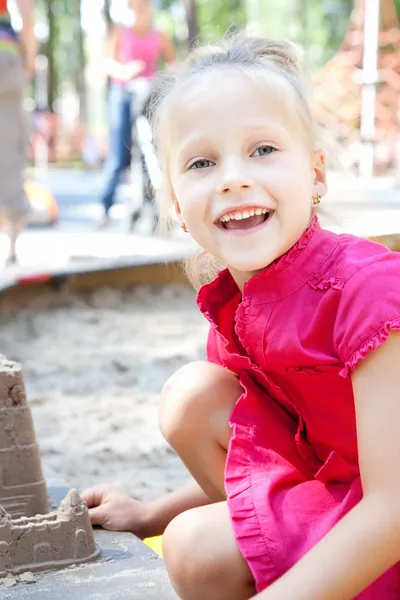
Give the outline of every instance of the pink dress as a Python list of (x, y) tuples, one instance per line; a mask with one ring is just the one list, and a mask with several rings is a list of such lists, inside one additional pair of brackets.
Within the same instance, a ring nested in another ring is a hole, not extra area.
[[(400, 256), (377, 244), (348, 235), (337, 235), (322, 229), (315, 218), (306, 233), (289, 252), (249, 281), (241, 294), (228, 271), (222, 271), (214, 281), (202, 287), (198, 295), (198, 305), (211, 324), (207, 351), (208, 359), (238, 374), (243, 390), (230, 418), (233, 431), (226, 464), (225, 481), (228, 503), (236, 538), (260, 591), (282, 575), (324, 536), (363, 497), (358, 464), (354, 400), (350, 375), (360, 360), (386, 340), (392, 330), (400, 330)], [(359, 600), (398, 600), (400, 596), (400, 565), (396, 565), (359, 596)]]
[(144, 70), (139, 77), (151, 78), (156, 74), (159, 62), (162, 56), (162, 38), (161, 34), (158, 30), (152, 29), (147, 35), (139, 35), (131, 28), (122, 28), (120, 35), (118, 46), (118, 60), (123, 64), (127, 64), (135, 60), (139, 60), (143, 61), (145, 65)]

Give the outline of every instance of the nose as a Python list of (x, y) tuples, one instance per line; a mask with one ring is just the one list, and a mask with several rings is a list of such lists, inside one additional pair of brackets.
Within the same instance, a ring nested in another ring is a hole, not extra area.
[(222, 172), (221, 180), (220, 181), (216, 188), (217, 193), (221, 195), (225, 195), (231, 192), (235, 193), (244, 190), (253, 188), (255, 184), (251, 177), (246, 172), (244, 166), (236, 162), (225, 166)]

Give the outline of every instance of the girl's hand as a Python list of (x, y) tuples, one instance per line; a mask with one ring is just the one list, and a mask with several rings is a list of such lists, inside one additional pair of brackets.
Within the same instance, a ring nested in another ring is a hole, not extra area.
[(137, 77), (145, 70), (146, 64), (143, 60), (134, 60), (123, 66), (124, 72), (124, 78), (126, 82)]
[(101, 526), (105, 529), (113, 531), (128, 531), (133, 533), (142, 539), (146, 537), (146, 526), (149, 510), (149, 505), (143, 502), (136, 500), (116, 487), (109, 484), (101, 484), (83, 492), (81, 496), (88, 507), (92, 524)]

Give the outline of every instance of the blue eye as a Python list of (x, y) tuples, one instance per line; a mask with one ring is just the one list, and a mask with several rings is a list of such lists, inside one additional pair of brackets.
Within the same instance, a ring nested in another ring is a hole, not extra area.
[(257, 148), (252, 155), (253, 156), (265, 156), (272, 153), (276, 151), (277, 150), (273, 147), (268, 145), (264, 145)]
[(196, 161), (188, 168), (193, 169), (202, 169), (207, 168), (213, 165), (213, 163), (207, 159), (200, 159)]

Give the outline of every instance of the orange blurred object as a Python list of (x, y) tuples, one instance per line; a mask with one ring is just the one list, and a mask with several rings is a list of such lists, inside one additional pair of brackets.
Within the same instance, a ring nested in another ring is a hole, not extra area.
[(31, 214), (29, 218), (29, 222), (35, 224), (48, 224), (53, 225), (58, 221), (59, 215), (59, 210), (55, 198), (48, 188), (43, 184), (31, 179), (25, 181), (24, 187), (26, 195), (32, 209)]

